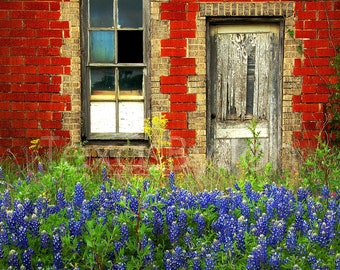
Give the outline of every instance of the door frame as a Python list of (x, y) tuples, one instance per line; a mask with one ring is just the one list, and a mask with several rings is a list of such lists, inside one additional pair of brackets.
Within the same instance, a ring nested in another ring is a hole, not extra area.
[(206, 25), (206, 46), (207, 50), (206, 57), (207, 78), (206, 91), (206, 105), (207, 111), (206, 116), (207, 150), (207, 159), (208, 161), (212, 160), (214, 153), (214, 123), (216, 116), (214, 113), (213, 87), (211, 68), (211, 56), (217, 52), (212, 51), (210, 31), (211, 25), (233, 25), (266, 24), (266, 23), (270, 24), (275, 23), (279, 25), (279, 59), (278, 68), (280, 76), (277, 81), (278, 88), (277, 91), (277, 108), (279, 108), (276, 113), (277, 125), (269, 128), (269, 132), (276, 132), (276, 136), (269, 134), (270, 139), (276, 140), (275, 145), (279, 146), (272, 162), (273, 168), (279, 171), (282, 167), (282, 161), (281, 157), (282, 147), (282, 116), (283, 76), (283, 61), (284, 57), (283, 53), (284, 47), (284, 37), (285, 21), (283, 17), (212, 17), (208, 17)]

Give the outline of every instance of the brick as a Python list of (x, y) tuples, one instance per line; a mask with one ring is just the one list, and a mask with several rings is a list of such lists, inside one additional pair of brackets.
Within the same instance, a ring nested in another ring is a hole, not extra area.
[(69, 27), (69, 22), (67, 21), (54, 21), (50, 22), (50, 28), (64, 29), (68, 29)]
[(306, 113), (302, 113), (301, 119), (304, 121), (323, 121), (325, 116), (323, 112), (315, 113), (308, 113), (304, 112)]
[(65, 107), (66, 106), (62, 103), (39, 103), (38, 108), (39, 110), (44, 111), (64, 111)]
[(41, 37), (45, 37), (62, 38), (63, 36), (62, 31), (58, 30), (42, 29), (41, 30), (37, 30), (37, 36)]
[(316, 12), (314, 11), (298, 11), (297, 14), (299, 20), (315, 20), (316, 18)]
[(186, 93), (187, 91), (187, 86), (185, 85), (161, 85), (161, 87), (160, 92), (165, 94), (174, 93)]
[(46, 57), (40, 56), (42, 57), (25, 57), (24, 62), (25, 65), (49, 65), (51, 63), (51, 59), (50, 57)]
[(194, 67), (183, 67), (185, 68), (179, 67), (173, 67), (171, 68), (170, 69), (170, 75), (196, 75), (196, 68)]
[(187, 119), (187, 113), (185, 112), (166, 112), (164, 113), (166, 117), (166, 119), (168, 119), (170, 121), (186, 121)]
[(170, 29), (196, 29), (196, 22), (194, 21), (171, 21), (170, 24)]
[(161, 3), (160, 10), (163, 11), (185, 11), (186, 9), (186, 4), (184, 3)]
[(35, 111), (31, 112), (29, 111), (27, 112), (26, 113), (26, 119), (41, 120), (52, 120), (52, 112), (48, 111), (49, 112), (39, 111)]
[(316, 93), (318, 89), (318, 86), (316, 85), (303, 85), (302, 88), (302, 92), (306, 94), (307, 93)]
[(307, 29), (328, 29), (329, 27), (329, 22), (325, 21), (304, 21), (304, 28)]
[(315, 73), (315, 69), (312, 67), (295, 67), (293, 71), (294, 75), (314, 75)]
[(40, 123), (42, 128), (45, 129), (61, 129), (62, 127), (62, 123), (59, 121), (41, 121), (41, 123)]
[[(176, 137), (178, 138), (171, 138), (170, 142), (171, 146), (176, 147), (191, 147), (195, 145), (196, 143), (196, 142), (195, 138), (180, 138)], [(176, 131), (175, 129), (174, 131)]]
[(325, 94), (304, 94), (306, 95), (302, 95), (302, 102), (305, 103), (311, 103), (328, 102), (329, 95)]
[(61, 66), (57, 66), (58, 65), (54, 66), (39, 66), (38, 69), (39, 74), (63, 74), (63, 67)]
[(318, 16), (319, 20), (331, 20), (333, 19), (338, 20), (340, 17), (340, 12), (339, 10), (335, 11), (328, 10), (327, 12), (323, 11), (319, 11), (319, 12)]
[(59, 56), (60, 54), (60, 49), (58, 48), (38, 48), (38, 56)]
[(322, 111), (322, 108), (321, 104), (293, 104), (293, 112), (318, 112)]
[(166, 127), (168, 129), (187, 129), (187, 122), (185, 121), (168, 121)]
[(176, 103), (196, 103), (196, 94), (170, 94), (170, 102)]
[(304, 40), (304, 46), (307, 48), (317, 48), (326, 47), (326, 48), (330, 46), (329, 40), (318, 40), (315, 39), (311, 40)]
[(50, 40), (50, 46), (55, 47), (61, 47), (63, 43), (63, 39), (61, 38), (52, 38), (48, 39)]
[(28, 47), (47, 47), (49, 44), (49, 39), (47, 38), (23, 38), (22, 41), (23, 46)]
[(194, 58), (173, 58), (170, 60), (170, 64), (173, 66), (195, 66), (196, 64), (196, 59)]
[(198, 12), (199, 10), (199, 4), (197, 3), (188, 3), (187, 7), (187, 11), (192, 12)]
[(330, 59), (328, 58), (307, 58), (305, 59), (304, 60), (304, 65), (307, 66), (319, 67), (320, 66), (325, 66), (329, 67), (330, 63)]
[(44, 101), (50, 101), (52, 97), (52, 95), (51, 94), (41, 93), (37, 94), (33, 93), (29, 93), (27, 94), (26, 95), (26, 100), (29, 101), (35, 102)]
[(32, 56), (36, 55), (36, 50), (37, 52), (36, 48), (19, 47), (12, 47), (10, 50), (10, 54), (13, 56), (19, 56), (17, 55), (28, 56)]
[(295, 37), (298, 38), (309, 38), (316, 39), (317, 37), (317, 31), (315, 30), (298, 30), (296, 31), (295, 32)]
[(196, 111), (196, 103), (173, 103), (171, 104), (170, 105), (170, 111), (176, 112), (177, 111), (188, 112), (192, 111)]
[(186, 50), (185, 48), (181, 49), (177, 48), (175, 49), (161, 48), (161, 55), (162, 57), (173, 56), (182, 57), (186, 56)]
[(317, 56), (320, 57), (334, 57), (336, 54), (336, 50), (333, 48), (317, 48), (316, 53)]
[(0, 28), (4, 29), (7, 28), (12, 28), (10, 29), (17, 28), (22, 28), (22, 21), (20, 20), (0, 20)]
[(25, 75), (25, 82), (30, 83), (49, 83), (50, 80), (49, 76), (41, 75)]
[(329, 11), (332, 7), (332, 3), (331, 1), (327, 2), (323, 1), (314, 1), (312, 2), (306, 1), (305, 5), (305, 9), (308, 10), (323, 10), (328, 9)]
[(40, 12), (44, 10), (48, 11), (49, 9), (49, 4), (48, 2), (44, 2), (38, 1), (40, 2), (24, 2), (23, 4), (23, 8), (26, 10), (39, 10)]
[(26, 129), (26, 137), (31, 138), (40, 138), (44, 136), (52, 136), (52, 131), (50, 130), (34, 129)]
[(306, 139), (315, 139), (320, 136), (320, 131), (312, 131), (308, 130), (310, 131), (304, 131), (303, 134), (303, 138)]
[(21, 74), (23, 73), (28, 74), (35, 74), (36, 72), (36, 67), (34, 66), (11, 66), (11, 73), (14, 74), (18, 73)]
[(6, 1), (1, 1), (0, 8), (0, 10), (22, 10), (23, 7), (22, 2), (23, 1), (12, 1), (4, 2)]
[(70, 132), (65, 130), (56, 130), (54, 133), (55, 136), (59, 136), (63, 138), (69, 138), (70, 136)]
[(320, 39), (326, 39), (331, 37), (332, 39), (336, 39), (340, 38), (340, 30), (335, 30), (334, 28), (331, 32), (328, 28), (327, 30), (319, 30), (319, 31), (318, 35)]
[(184, 39), (164, 39), (166, 40), (161, 40), (161, 46), (164, 47), (186, 47), (187, 45), (187, 41)]
[(21, 22), (25, 23), (24, 24), (26, 28), (35, 28), (39, 29), (44, 28), (48, 28), (49, 26), (49, 21), (47, 20), (25, 20)]
[(16, 128), (21, 129), (19, 128), (28, 129), (26, 128), (33, 129), (37, 129), (38, 127), (38, 121), (36, 120), (26, 120), (22, 121), (13, 121), (12, 124), (12, 128)]
[(35, 36), (35, 30), (27, 29), (22, 30), (20, 29), (14, 29), (16, 30), (12, 30), (9, 32), (9, 36), (14, 37), (30, 37)]
[(196, 30), (170, 30), (170, 38), (178, 39), (179, 38), (196, 38)]
[(187, 82), (187, 77), (185, 76), (162, 76), (161, 75), (160, 80), (161, 85), (169, 84), (172, 85), (185, 85)]
[(184, 12), (161, 12), (161, 20), (186, 20), (186, 13)]

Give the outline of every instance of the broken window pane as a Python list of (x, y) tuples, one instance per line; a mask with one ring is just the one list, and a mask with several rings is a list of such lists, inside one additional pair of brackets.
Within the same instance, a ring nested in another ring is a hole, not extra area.
[(113, 12), (113, 0), (90, 0), (90, 26), (93, 27), (112, 27), (113, 25), (113, 17), (114, 19)]
[(115, 90), (115, 82), (114, 69), (112, 68), (92, 68), (90, 72), (91, 86), (91, 95), (106, 94), (104, 93), (110, 94), (112, 95)]
[(142, 15), (143, 5), (143, 1), (141, 0), (119, 0), (118, 3), (118, 27), (123, 28), (137, 28), (142, 27), (143, 21)]
[(118, 31), (118, 62), (121, 63), (143, 63), (143, 31), (136, 30), (138, 31)]
[(112, 31), (90, 31), (90, 62), (113, 62), (114, 60), (114, 32)]
[(142, 96), (143, 74), (143, 69), (141, 68), (120, 68), (119, 71), (119, 85), (120, 95), (127, 95)]

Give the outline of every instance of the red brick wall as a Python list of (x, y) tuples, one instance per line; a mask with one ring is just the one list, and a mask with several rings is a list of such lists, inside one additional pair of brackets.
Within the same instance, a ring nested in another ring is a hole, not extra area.
[[(302, 41), (303, 55), (295, 61), (295, 66), (291, 72), (297, 76), (301, 76), (303, 84), (301, 95), (293, 96), (293, 112), (301, 113), (301, 129), (294, 132), (294, 146), (302, 148), (316, 147), (317, 143), (315, 137), (324, 126), (325, 118), (324, 104), (328, 102), (329, 92), (328, 85), (330, 76), (336, 71), (330, 67), (331, 58), (336, 55), (336, 46), (340, 46), (340, 1), (326, 0), (317, 1), (311, 0), (309, 1), (296, 1), (295, 6), (296, 25), (294, 31), (294, 37), (298, 43)], [(174, 123), (181, 123), (184, 113), (195, 110), (195, 97), (185, 98), (184, 103), (179, 97), (185, 97), (189, 95), (187, 89), (187, 76), (196, 74), (195, 58), (186, 58), (187, 38), (196, 38), (196, 16), (199, 9), (199, 4), (205, 2), (230, 2), (215, 0), (169, 0), (168, 4), (162, 2), (160, 18), (170, 22), (170, 39), (161, 40), (161, 57), (170, 57), (170, 74), (161, 78), (161, 92), (170, 94), (171, 110), (172, 117), (170, 123), (171, 134), (181, 132), (193, 142), (195, 138), (194, 131), (186, 129), (185, 125), (181, 126)], [(252, 0), (243, 0), (238, 2), (264, 2)], [(176, 116), (176, 111), (182, 111), (181, 115)], [(282, 0), (273, 2), (286, 2)]]
[(35, 0), (30, 1), (2, 0), (0, 4), (0, 157), (5, 155), (9, 150), (18, 158), (23, 157), (32, 139), (40, 138), (42, 146), (48, 146), (53, 139), (53, 145), (61, 146), (66, 144), (69, 139), (69, 132), (62, 129), (62, 113), (71, 109), (69, 96), (61, 94), (62, 75), (70, 73), (70, 59), (61, 56), (61, 48), (64, 38), (69, 37), (69, 22), (60, 20), (60, 0), (43, 1)]

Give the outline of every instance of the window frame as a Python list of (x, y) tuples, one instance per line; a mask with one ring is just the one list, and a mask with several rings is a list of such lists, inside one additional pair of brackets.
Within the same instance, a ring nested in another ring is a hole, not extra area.
[[(143, 23), (142, 28), (138, 28), (138, 29), (143, 31), (143, 63), (118, 63), (117, 58), (118, 56), (115, 50), (115, 56), (116, 60), (113, 64), (102, 63), (90, 64), (89, 39), (89, 34), (91, 29), (89, 26), (89, 0), (86, 0), (81, 2), (81, 12), (80, 16), (81, 24), (81, 92), (81, 138), (83, 142), (108, 142), (121, 144), (121, 141), (131, 140), (134, 141), (146, 141), (147, 137), (144, 132), (142, 133), (91, 133), (91, 116), (90, 112), (91, 100), (91, 96), (90, 73), (91, 67), (111, 67), (114, 69), (115, 77), (115, 84), (119, 84), (119, 68), (143, 68), (143, 82), (142, 87), (144, 103), (144, 118), (150, 118), (151, 113), (150, 108), (150, 63), (149, 65), (150, 57), (150, 26), (149, 21), (150, 15), (149, 0), (143, 0), (143, 15), (142, 13)], [(115, 39), (118, 34), (119, 28), (113, 28)], [(112, 0), (114, 5), (118, 5), (118, 0)], [(129, 30), (136, 30), (137, 28), (126, 28)]]

